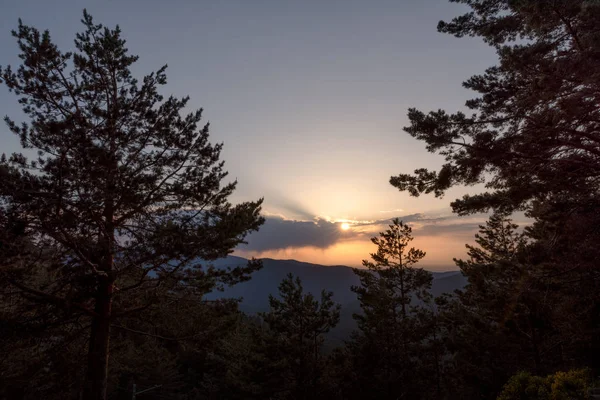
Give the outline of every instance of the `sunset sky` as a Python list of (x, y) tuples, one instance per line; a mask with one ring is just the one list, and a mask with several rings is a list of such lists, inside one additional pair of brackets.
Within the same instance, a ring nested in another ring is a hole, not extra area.
[[(424, 145), (403, 132), (408, 108), (462, 110), (464, 101), (474, 95), (461, 87), (461, 81), (495, 63), (495, 53), (478, 39), (459, 39), (436, 32), (436, 22), (461, 14), (465, 9), (446, 0), (251, 0), (193, 1), (115, 0), (3, 0), (0, 15), (0, 65), (18, 65), (16, 41), (9, 34), (20, 16), (26, 24), (49, 30), (60, 49), (71, 49), (75, 33), (81, 30), (81, 11), (86, 7), (97, 22), (110, 26), (120, 25), (131, 52), (141, 56), (133, 71), (142, 76), (168, 63), (168, 82), (164, 94), (191, 95), (191, 108), (204, 108), (206, 120), (210, 121), (212, 140), (226, 144), (222, 155), (232, 179), (240, 180), (233, 202), (264, 197), (265, 227), (237, 251), (237, 255), (292, 259), (325, 264), (358, 265), (374, 249), (368, 240), (393, 217), (400, 217), (414, 226), (415, 245), (429, 253), (421, 265), (434, 270), (454, 269), (452, 258), (464, 256), (464, 244), (473, 241), (473, 235), (485, 216), (459, 218), (451, 214), (449, 202), (465, 193), (477, 192), (479, 188), (454, 188), (441, 200), (428, 195), (416, 199), (389, 186), (389, 176), (423, 167), (436, 168), (444, 159), (426, 152)], [(13, 95), (0, 85), (1, 112), (18, 120), (21, 113)], [(19, 149), (18, 141), (4, 125), (0, 129), (0, 151), (10, 153)], [(348, 230), (340, 229), (343, 221), (350, 225)]]

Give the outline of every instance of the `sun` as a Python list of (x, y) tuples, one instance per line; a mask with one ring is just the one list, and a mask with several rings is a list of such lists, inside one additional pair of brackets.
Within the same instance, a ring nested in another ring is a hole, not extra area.
[(350, 224), (348, 223), (342, 223), (341, 225), (341, 229), (343, 230), (347, 230), (350, 229)]

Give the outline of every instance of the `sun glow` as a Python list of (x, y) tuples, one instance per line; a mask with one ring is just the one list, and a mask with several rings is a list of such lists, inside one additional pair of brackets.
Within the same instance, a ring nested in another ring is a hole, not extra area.
[(341, 225), (341, 229), (343, 230), (347, 230), (350, 229), (350, 224), (348, 223), (342, 223)]

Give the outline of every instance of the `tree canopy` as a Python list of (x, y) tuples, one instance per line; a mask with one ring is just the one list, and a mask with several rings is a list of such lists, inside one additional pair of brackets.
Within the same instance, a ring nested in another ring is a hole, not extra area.
[(401, 174), (390, 179), (392, 185), (415, 196), (426, 192), (441, 196), (453, 185), (471, 185), (485, 182), (488, 191), (453, 201), (452, 208), (461, 215), (493, 209), (501, 210), (529, 209), (533, 202), (566, 197), (576, 203), (590, 196), (596, 196), (600, 174), (600, 112), (598, 108), (600, 88), (600, 60), (598, 56), (600, 45), (600, 4), (594, 1), (574, 0), (540, 1), (454, 0), (471, 8), (469, 12), (448, 22), (439, 22), (438, 31), (458, 36), (479, 36), (497, 51), (500, 63), (467, 80), (462, 86), (479, 94), (465, 104), (472, 113), (437, 111), (426, 113), (413, 108), (408, 111), (410, 125), (405, 129), (410, 135), (425, 142), (429, 151), (443, 155), (447, 161), (438, 172), (422, 168), (416, 169), (413, 174)]
[[(6, 116), (9, 129), (20, 138), (24, 154), (3, 155), (0, 161), (0, 222), (7, 239), (2, 241), (1, 278), (29, 300), (58, 307), (64, 312), (81, 314), (91, 320), (87, 383), (84, 389), (85, 398), (105, 399), (110, 327), (119, 317), (148, 309), (164, 294), (184, 285), (196, 285), (200, 280), (230, 284), (243, 279), (258, 266), (227, 271), (202, 268), (204, 261), (226, 256), (264, 221), (259, 214), (262, 200), (232, 205), (228, 200), (237, 182), (226, 182), (227, 173), (220, 158), (222, 144), (209, 143), (209, 124), (201, 125), (202, 109), (184, 115), (190, 98), (163, 97), (157, 90), (167, 82), (165, 66), (139, 80), (132, 76), (131, 67), (139, 58), (129, 54), (119, 28), (110, 29), (94, 22), (85, 10), (83, 18), (84, 31), (76, 35), (74, 52), (62, 52), (52, 41), (48, 31), (42, 32), (21, 22), (13, 35), (18, 42), (22, 64), (14, 71), (10, 66), (0, 69), (1, 82), (16, 95), (29, 121), (20, 124)], [(19, 250), (14, 250), (14, 237), (21, 237)]]

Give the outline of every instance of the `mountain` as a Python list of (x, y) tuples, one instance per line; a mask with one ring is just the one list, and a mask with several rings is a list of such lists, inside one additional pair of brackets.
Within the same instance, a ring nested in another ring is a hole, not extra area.
[[(263, 268), (253, 274), (251, 280), (226, 288), (224, 292), (216, 292), (210, 294), (206, 297), (210, 299), (225, 298), (242, 298), (240, 305), (241, 310), (249, 314), (268, 311), (269, 307), (268, 298), (269, 294), (277, 295), (279, 283), (290, 273), (301, 278), (305, 291), (310, 292), (318, 298), (322, 290), (333, 291), (333, 300), (342, 305), (340, 323), (331, 333), (331, 338), (344, 339), (356, 327), (351, 314), (360, 312), (360, 306), (355, 294), (350, 290), (351, 286), (360, 284), (351, 267), (339, 265), (335, 266), (327, 266), (302, 262), (294, 260), (279, 260), (262, 258)], [(436, 297), (444, 293), (451, 293), (455, 290), (463, 288), (466, 284), (466, 278), (458, 271), (434, 272), (431, 293)], [(217, 268), (231, 267), (245, 265), (248, 260), (233, 255), (226, 258), (211, 262)]]

